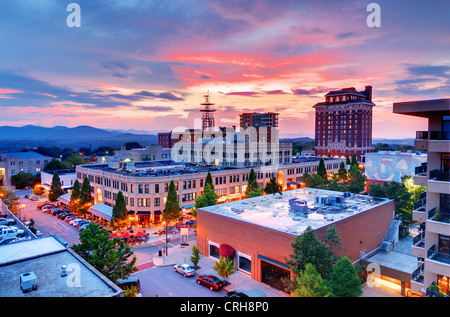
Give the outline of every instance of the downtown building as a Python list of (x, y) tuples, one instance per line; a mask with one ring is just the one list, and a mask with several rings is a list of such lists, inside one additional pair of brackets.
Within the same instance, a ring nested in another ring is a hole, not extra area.
[(330, 92), (325, 95), (325, 101), (314, 104), (315, 112), (315, 156), (322, 156), (343, 157), (356, 155), (359, 162), (361, 159), (361, 155), (374, 150), (372, 146), (372, 109), (375, 105), (372, 101), (372, 86), (366, 86), (364, 91), (358, 91), (352, 87)]
[[(425, 296), (450, 295), (450, 161), (450, 99), (439, 99), (435, 100), (429, 100), (393, 103), (393, 113), (424, 118), (428, 120), (428, 131), (416, 131), (415, 149), (427, 151), (427, 164), (417, 168), (414, 178), (414, 184), (427, 187), (426, 197), (415, 203), (413, 214), (413, 221), (420, 222), (419, 233), (413, 240), (412, 255), (418, 257), (417, 268), (413, 274), (411, 282), (411, 289), (415, 292), (421, 293)], [(439, 295), (429, 288), (433, 284), (439, 288)]]

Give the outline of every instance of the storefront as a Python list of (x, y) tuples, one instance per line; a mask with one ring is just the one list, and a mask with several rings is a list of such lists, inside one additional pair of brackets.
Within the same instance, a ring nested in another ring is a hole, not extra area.
[(269, 258), (261, 255), (259, 255), (258, 258), (261, 264), (261, 281), (266, 284), (277, 289), (287, 293), (284, 286), (283, 279), (290, 279), (290, 271), (286, 264)]

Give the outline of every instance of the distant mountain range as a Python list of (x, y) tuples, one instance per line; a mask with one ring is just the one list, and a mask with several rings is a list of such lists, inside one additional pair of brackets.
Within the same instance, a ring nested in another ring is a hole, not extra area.
[[(0, 126), (0, 152), (19, 151), (25, 148), (30, 149), (41, 146), (49, 147), (56, 146), (63, 148), (70, 147), (74, 149), (78, 149), (83, 146), (89, 147), (93, 149), (103, 146), (119, 147), (128, 142), (137, 142), (144, 146), (158, 143), (157, 131), (100, 129), (89, 126), (80, 126), (72, 128), (62, 126), (58, 126), (50, 128), (31, 125), (21, 127), (5, 126)], [(414, 145), (414, 139), (373, 139), (373, 144), (382, 143), (391, 144)], [(296, 137), (293, 135), (285, 135), (290, 137), (281, 138), (281, 142), (306, 142), (313, 141), (315, 139), (302, 134)]]
[(0, 127), (0, 151), (12, 151), (41, 146), (49, 147), (56, 146), (63, 148), (70, 147), (74, 149), (78, 149), (82, 146), (90, 147), (94, 149), (103, 146), (119, 147), (127, 142), (137, 142), (143, 145), (157, 144), (157, 135), (145, 134), (136, 134), (118, 131), (110, 130), (109, 131), (88, 126), (81, 126), (70, 128), (62, 126), (58, 126), (50, 128), (31, 125), (21, 127), (3, 126)]

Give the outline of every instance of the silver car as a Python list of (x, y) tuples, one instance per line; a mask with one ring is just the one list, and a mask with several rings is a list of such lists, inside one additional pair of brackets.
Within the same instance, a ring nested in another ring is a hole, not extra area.
[(191, 265), (187, 264), (175, 264), (173, 268), (175, 272), (181, 273), (182, 274), (186, 277), (188, 276), (192, 276), (195, 274), (195, 270)]

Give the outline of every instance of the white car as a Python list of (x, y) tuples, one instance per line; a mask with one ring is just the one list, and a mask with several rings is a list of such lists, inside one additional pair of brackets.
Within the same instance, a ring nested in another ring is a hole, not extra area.
[(83, 220), (80, 218), (74, 218), (68, 223), (71, 225), (73, 225), (77, 222)]
[(15, 224), (15, 220), (11, 218), (0, 218), (0, 225), (4, 225), (8, 226), (13, 225)]
[(182, 274), (186, 277), (188, 276), (192, 276), (195, 274), (195, 270), (191, 265), (187, 264), (175, 264), (173, 268), (175, 272), (181, 273)]

